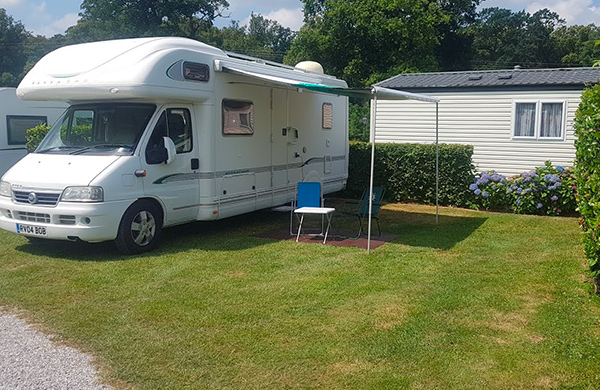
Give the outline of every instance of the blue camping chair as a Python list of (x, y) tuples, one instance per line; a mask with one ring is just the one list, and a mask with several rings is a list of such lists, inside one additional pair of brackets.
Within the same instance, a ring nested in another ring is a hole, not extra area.
[[(324, 235), (324, 243), (326, 242), (327, 236), (330, 226), (332, 215), (334, 208), (325, 208), (322, 193), (321, 183), (317, 182), (299, 182), (297, 185), (296, 198), (292, 204), (290, 219), (290, 233), (294, 235), (293, 228), (293, 214), (299, 222), (298, 231), (295, 233), (297, 242), (301, 233), (305, 215), (308, 214), (321, 216), (321, 231), (320, 235)], [(327, 228), (324, 230), (324, 225), (325, 217), (327, 217)]]
[[(363, 233), (364, 220), (369, 218), (369, 188), (365, 189), (359, 202), (345, 202), (345, 204), (353, 204), (359, 206), (354, 210), (341, 211), (344, 214), (354, 216), (358, 218), (359, 226), (358, 234), (350, 239), (358, 239)], [(380, 229), (378, 213), (385, 193), (385, 189), (380, 187), (373, 187), (373, 199), (371, 209), (371, 218), (377, 222), (378, 231), (378, 235), (381, 236), (381, 229)]]

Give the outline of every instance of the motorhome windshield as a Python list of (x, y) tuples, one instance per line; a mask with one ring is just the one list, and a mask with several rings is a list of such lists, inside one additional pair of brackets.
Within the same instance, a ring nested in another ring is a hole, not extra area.
[(50, 130), (35, 152), (57, 154), (132, 155), (140, 138), (155, 110), (156, 106), (149, 104), (102, 103), (104, 104), (97, 104), (74, 105), (69, 108)]

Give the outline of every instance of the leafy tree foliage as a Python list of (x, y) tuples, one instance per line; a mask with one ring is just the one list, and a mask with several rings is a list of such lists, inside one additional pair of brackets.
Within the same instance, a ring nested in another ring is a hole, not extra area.
[(359, 1), (337, 0), (305, 1), (305, 26), (301, 29), (285, 61), (291, 63), (311, 59), (321, 62), (328, 72), (345, 79), (350, 85), (359, 86), (402, 72), (437, 70), (439, 65), (434, 52), (440, 45), (438, 34), (441, 25), (449, 22), (449, 17), (437, 2), (424, 0), (363, 0)]
[(229, 6), (227, 0), (84, 0), (81, 6), (81, 19), (76, 26), (70, 28), (66, 33), (72, 40), (81, 42), (105, 39), (165, 35), (195, 37), (199, 32), (208, 30), (215, 19), (220, 16), (225, 8)]
[(557, 14), (546, 9), (538, 11), (532, 15), (524, 11), (514, 12), (510, 10), (493, 7), (482, 10), (477, 19), (469, 29), (473, 37), (473, 47), (474, 51), (473, 68), (478, 69), (496, 69), (512, 67), (516, 65), (521, 65), (529, 68), (559, 66), (561, 62), (557, 50), (552, 44), (550, 37), (554, 30), (566, 23)]
[(262, 15), (252, 13), (248, 25), (240, 27), (238, 21), (232, 21), (230, 25), (221, 29), (213, 28), (207, 33), (198, 35), (199, 40), (229, 51), (278, 62), (282, 62), (285, 54), (291, 46), (292, 42), (296, 35), (290, 28), (285, 28), (275, 21), (264, 18)]
[(597, 41), (600, 40), (600, 27), (591, 24), (586, 26), (578, 25), (566, 27), (562, 26), (555, 30), (550, 36), (553, 45), (557, 48), (562, 64), (569, 66), (591, 66), (600, 56), (600, 46), (598, 46)]
[(27, 61), (27, 57), (25, 51), (25, 43), (30, 36), (21, 22), (15, 22), (13, 18), (7, 14), (5, 9), (0, 8), (0, 86), (16, 86), (20, 79), (21, 74)]

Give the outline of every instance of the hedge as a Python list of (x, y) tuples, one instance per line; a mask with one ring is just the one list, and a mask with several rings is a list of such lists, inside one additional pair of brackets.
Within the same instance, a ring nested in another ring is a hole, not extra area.
[(39, 145), (47, 133), (49, 132), (50, 128), (45, 122), (39, 125), (26, 131), (26, 148), (28, 152), (33, 152)]
[[(404, 201), (415, 201), (433, 205), (436, 199), (435, 190), (435, 164), (436, 146), (428, 144), (376, 144), (374, 175), (374, 185), (386, 188), (385, 200), (393, 202)], [(440, 169), (439, 192), (441, 205), (470, 206), (472, 195), (468, 189), (474, 178), (472, 159), (473, 147), (469, 145), (459, 145), (439, 144), (439, 165)], [(349, 196), (360, 197), (364, 189), (368, 187), (370, 174), (371, 143), (350, 141), (349, 174), (347, 192)]]
[(575, 176), (577, 180), (577, 188), (578, 204), (581, 217), (581, 225), (583, 233), (583, 241), (588, 264), (596, 281), (596, 285), (600, 279), (600, 85), (596, 85), (585, 90), (582, 95), (582, 100), (576, 113), (574, 126), (577, 139), (575, 143), (576, 150), (575, 171)]

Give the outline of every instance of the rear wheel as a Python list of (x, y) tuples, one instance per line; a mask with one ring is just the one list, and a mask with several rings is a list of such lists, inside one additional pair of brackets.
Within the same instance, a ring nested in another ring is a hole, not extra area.
[(159, 207), (153, 202), (146, 200), (141, 200), (136, 202), (128, 208), (124, 214), (120, 223), (115, 245), (119, 251), (125, 254), (136, 254), (151, 251), (156, 247), (160, 239), (162, 228), (162, 213)]

